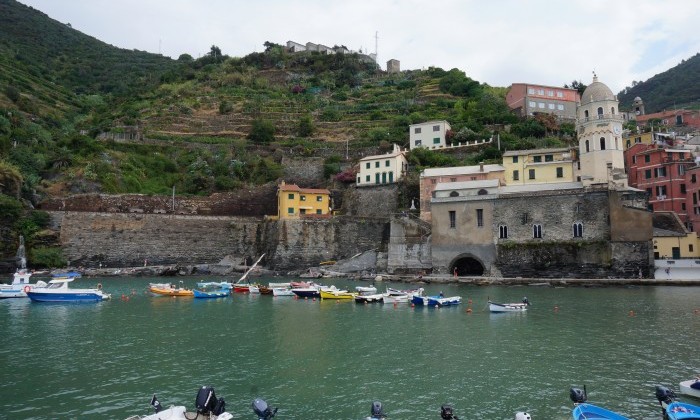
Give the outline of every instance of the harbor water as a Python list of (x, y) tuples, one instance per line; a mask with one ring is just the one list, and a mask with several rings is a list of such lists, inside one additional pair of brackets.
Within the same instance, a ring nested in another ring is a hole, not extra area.
[[(149, 400), (155, 392), (164, 406), (184, 405), (192, 410), (199, 386), (212, 385), (236, 419), (254, 419), (250, 401), (259, 396), (278, 409), (277, 419), (360, 419), (369, 415), (372, 401), (381, 401), (389, 419), (439, 419), (440, 406), (448, 402), (461, 419), (512, 419), (516, 411), (528, 411), (534, 420), (571, 419), (570, 386), (587, 387), (589, 400), (634, 419), (658, 419), (662, 416), (653, 392), (657, 383), (678, 390), (678, 382), (700, 374), (700, 287), (520, 287), (424, 284), (427, 294), (461, 295), (462, 305), (440, 308), (413, 307), (409, 304), (356, 304), (352, 301), (304, 300), (294, 298), (238, 294), (222, 299), (152, 297), (145, 292), (148, 283), (164, 280), (143, 278), (83, 279), (76, 280), (75, 287), (102, 286), (114, 299), (96, 304), (42, 304), (23, 299), (0, 300), (0, 419), (122, 419), (135, 414), (150, 414)], [(490, 314), (487, 307), (488, 299), (501, 302), (518, 302), (526, 295), (533, 306), (525, 313)], [(350, 289), (368, 283), (334, 279), (326, 282)], [(184, 286), (193, 287), (197, 281), (222, 279), (184, 278)], [(407, 287), (383, 282), (378, 287)], [(285, 279), (255, 279), (264, 283)]]

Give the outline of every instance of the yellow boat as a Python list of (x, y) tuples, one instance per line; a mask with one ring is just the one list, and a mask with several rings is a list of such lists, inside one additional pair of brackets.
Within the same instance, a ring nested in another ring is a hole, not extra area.
[(358, 295), (358, 293), (350, 292), (343, 290), (321, 290), (320, 295), (321, 299), (345, 299), (349, 300), (354, 299), (354, 297)]
[(150, 286), (148, 290), (151, 293), (155, 295), (162, 296), (185, 297), (193, 297), (195, 293), (191, 290), (182, 288), (164, 287), (160, 287)]

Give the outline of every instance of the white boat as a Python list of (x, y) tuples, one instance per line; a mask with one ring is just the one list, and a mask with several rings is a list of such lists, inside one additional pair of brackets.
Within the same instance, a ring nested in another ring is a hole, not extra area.
[(696, 398), (700, 398), (700, 377), (698, 378), (680, 382), (679, 387), (680, 393), (691, 396)]
[[(193, 412), (188, 412), (185, 406), (174, 406), (164, 409), (154, 393), (150, 405), (155, 409), (155, 413), (150, 415), (136, 415), (128, 417), (126, 420), (228, 420), (233, 419), (233, 415), (225, 411), (221, 412), (217, 415), (212, 413), (224, 408), (223, 399), (216, 399), (213, 388), (203, 387), (207, 394), (202, 393), (198, 394), (198, 398), (196, 401), (197, 411)], [(199, 400), (201, 394), (202, 401)], [(220, 408), (218, 404), (221, 404)]]
[(507, 312), (522, 312), (527, 310), (530, 303), (526, 297), (519, 303), (498, 303), (488, 300), (489, 308), (490, 312), (498, 313)]
[(100, 285), (96, 288), (74, 289), (68, 287), (69, 283), (76, 279), (73, 277), (54, 277), (45, 288), (34, 288), (26, 292), (28, 296), (33, 302), (96, 302), (109, 299), (112, 296), (103, 292)]
[(358, 295), (354, 297), (356, 303), (383, 303), (386, 296), (389, 296), (385, 293), (381, 293), (379, 294), (364, 294)]
[(19, 267), (13, 275), (13, 280), (11, 284), (0, 284), (0, 298), (26, 298), (27, 296), (26, 292), (36, 287), (38, 288), (45, 287), (47, 283), (40, 281), (35, 284), (31, 284), (30, 280), (32, 273), (26, 269), (26, 261), (24, 243), (24, 239), (21, 235), (17, 255), (19, 259)]
[(358, 293), (371, 295), (372, 294), (376, 294), (377, 290), (375, 286), (371, 285), (373, 286), (358, 286), (355, 288)]
[(46, 283), (42, 281), (38, 281), (35, 285), (30, 283), (30, 278), (32, 273), (25, 269), (18, 269), (13, 276), (13, 280), (11, 284), (4, 284), (0, 285), (0, 299), (5, 298), (26, 298), (27, 294), (26, 292), (35, 288), (41, 288), (46, 287)]
[(248, 290), (250, 294), (260, 294), (260, 287), (256, 284), (251, 284), (248, 286)]
[(199, 282), (197, 283), (197, 287), (202, 288), (220, 288), (225, 290), (229, 290), (232, 288), (232, 284), (229, 282), (223, 281), (221, 282)]
[(406, 290), (400, 290), (391, 288), (387, 288), (384, 299), (383, 298), (384, 303), (406, 303), (410, 301), (415, 296), (423, 296), (424, 292), (423, 288), (414, 289)]
[(295, 294), (290, 287), (274, 287), (273, 286), (272, 291), (273, 296), (295, 296)]

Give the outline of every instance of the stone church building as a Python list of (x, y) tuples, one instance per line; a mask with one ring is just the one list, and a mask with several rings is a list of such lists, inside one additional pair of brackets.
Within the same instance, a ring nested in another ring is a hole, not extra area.
[(430, 250), (433, 273), (456, 273), (461, 276), (483, 276), (566, 278), (648, 277), (653, 274), (652, 224), (651, 212), (647, 211), (646, 192), (628, 187), (624, 166), (622, 134), (623, 115), (619, 112), (617, 98), (607, 86), (595, 78), (584, 92), (577, 107), (577, 131), (579, 142), (579, 157), (575, 170), (575, 182), (505, 185), (499, 180), (468, 181), (437, 184), (431, 200), (432, 213)]

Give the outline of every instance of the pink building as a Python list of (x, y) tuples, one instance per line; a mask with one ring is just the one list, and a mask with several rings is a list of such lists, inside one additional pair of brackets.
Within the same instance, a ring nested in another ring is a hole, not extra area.
[[(625, 151), (625, 163), (628, 175), (628, 184), (632, 187), (644, 190), (648, 193), (650, 210), (657, 211), (674, 211), (689, 228), (688, 208), (689, 210), (689, 187), (696, 185), (696, 171), (688, 171), (696, 165), (690, 150), (663, 148), (656, 145), (636, 144)], [(698, 207), (696, 194), (694, 207)], [(698, 183), (696, 189), (700, 187)]]
[(422, 171), (420, 177), (420, 219), (430, 222), (432, 218), (431, 211), (431, 199), (437, 184), (441, 183), (471, 181), (475, 181), (491, 179), (498, 179), (505, 185), (505, 169), (502, 165), (494, 164), (482, 164), (473, 166), (436, 168), (428, 168)]
[(506, 101), (510, 109), (522, 117), (532, 116), (538, 113), (544, 113), (553, 114), (564, 119), (576, 120), (576, 114), (577, 102), (580, 102), (580, 96), (577, 90), (565, 88), (523, 83), (513, 83), (507, 93)]

